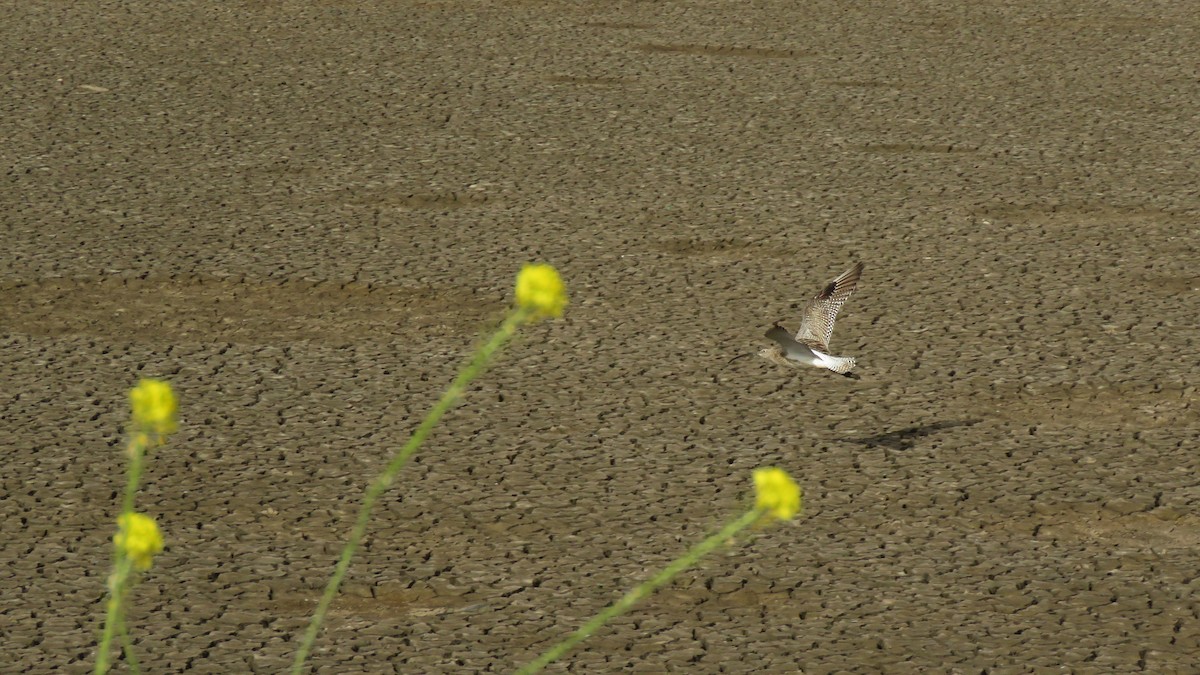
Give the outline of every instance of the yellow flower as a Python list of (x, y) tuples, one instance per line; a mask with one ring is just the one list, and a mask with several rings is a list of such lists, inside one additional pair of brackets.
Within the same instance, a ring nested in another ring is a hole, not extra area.
[(526, 264), (518, 274), (516, 286), (516, 299), (518, 306), (530, 313), (533, 320), (544, 318), (556, 318), (561, 316), (568, 301), (565, 286), (555, 268), (547, 264)]
[(801, 510), (801, 490), (785, 470), (769, 467), (756, 469), (753, 474), (756, 491), (756, 509), (764, 512), (774, 518), (782, 520), (791, 520)]
[(177, 400), (171, 387), (167, 382), (154, 379), (142, 379), (136, 388), (131, 391), (130, 396), (133, 412), (134, 424), (141, 429), (163, 436), (177, 431)]
[(118, 519), (119, 530), (114, 539), (114, 544), (124, 552), (125, 556), (129, 558), (138, 570), (148, 570), (151, 566), (153, 557), (163, 550), (163, 543), (160, 532), (154, 520), (147, 516), (137, 513), (124, 513)]

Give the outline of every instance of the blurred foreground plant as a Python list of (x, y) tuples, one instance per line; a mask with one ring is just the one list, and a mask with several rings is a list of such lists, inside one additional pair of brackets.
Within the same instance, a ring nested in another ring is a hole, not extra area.
[(585, 625), (529, 663), (519, 669), (516, 675), (531, 675), (542, 670), (545, 666), (564, 655), (577, 644), (587, 638), (609, 621), (622, 614), (708, 554), (726, 543), (741, 530), (756, 524), (765, 524), (778, 520), (790, 520), (801, 511), (801, 490), (786, 472), (777, 468), (758, 468), (753, 473), (756, 495), (755, 505), (744, 514), (727, 524), (720, 530), (702, 541), (649, 580), (639, 585), (591, 619)]
[(426, 439), (441, 417), (461, 398), (470, 382), (480, 375), (498, 351), (514, 334), (521, 325), (543, 319), (560, 317), (568, 301), (565, 286), (555, 268), (545, 264), (527, 264), (518, 275), (515, 287), (516, 302), (497, 330), (475, 353), (417, 428), (407, 443), (394, 455), (385, 468), (368, 486), (351, 532), (294, 658), (291, 673), (299, 675), (310, 653), (324, 618), (346, 574), (353, 556), (363, 537), (374, 505), (383, 492), (392, 484), (401, 469)]
[[(177, 401), (169, 383), (146, 379), (130, 392), (132, 414), (126, 451), (130, 461), (117, 532), (114, 538), (113, 570), (108, 579), (109, 595), (104, 628), (93, 673), (104, 675), (111, 666), (111, 642), (119, 634), (130, 671), (140, 672), (125, 622), (126, 601), (138, 573), (150, 570), (155, 556), (163, 550), (163, 540), (155, 520), (134, 510), (134, 501), (147, 452), (164, 444), (168, 436), (177, 430)], [(447, 411), (462, 397), (468, 384), (477, 377), (521, 325), (560, 316), (568, 302), (565, 287), (556, 270), (548, 265), (526, 265), (518, 275), (515, 292), (516, 303), (495, 332), (475, 353), (401, 449), (396, 452), (383, 471), (368, 486), (352, 530), (293, 661), (291, 673), (300, 674), (325, 617), (367, 528), (373, 506)], [(661, 572), (623, 596), (575, 632), (518, 671), (519, 675), (536, 673), (691, 566), (748, 527), (794, 518), (801, 510), (801, 490), (785, 471), (775, 468), (759, 468), (753, 473), (756, 495), (754, 506), (675, 560)]]
[(148, 451), (165, 443), (167, 436), (177, 430), (177, 400), (169, 384), (160, 380), (144, 379), (129, 393), (132, 411), (126, 450), (130, 463), (118, 524), (118, 531), (114, 537), (113, 569), (107, 581), (109, 593), (104, 627), (93, 672), (102, 675), (111, 667), (111, 644), (115, 634), (120, 633), (127, 663), (133, 672), (140, 672), (140, 667), (132, 648), (125, 622), (126, 601), (136, 572), (149, 570), (156, 555), (163, 550), (163, 540), (154, 519), (134, 511), (134, 499), (143, 469), (143, 460)]

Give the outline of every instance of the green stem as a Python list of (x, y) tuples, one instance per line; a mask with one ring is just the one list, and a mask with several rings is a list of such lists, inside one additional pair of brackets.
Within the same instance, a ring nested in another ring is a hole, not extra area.
[(130, 463), (125, 491), (123, 497), (121, 514), (134, 513), (134, 501), (138, 485), (143, 472), (144, 458), (146, 447), (139, 439), (143, 437), (141, 431), (134, 429), (129, 444)]
[(725, 543), (738, 532), (755, 523), (764, 516), (765, 510), (752, 509), (736, 520), (729, 523), (716, 533), (702, 541), (649, 580), (639, 585), (591, 619), (585, 625), (529, 663), (517, 670), (515, 675), (531, 675), (540, 671), (547, 665), (565, 654), (577, 644), (590, 636), (610, 620), (624, 613), (676, 576)]
[(299, 675), (312, 648), (324, 618), (346, 574), (353, 556), (363, 537), (375, 502), (392, 483), (399, 472), (424, 441), (441, 418), (461, 397), (472, 380), (482, 373), (491, 358), (529, 316), (523, 309), (513, 309), (489, 341), (476, 352), (468, 365), (463, 369), (423, 420), (404, 447), (395, 454), (384, 470), (368, 487), (349, 538), (343, 549), (333, 575), (326, 587), (293, 661), (291, 675)]
[[(93, 671), (94, 675), (104, 675), (110, 667), (111, 646), (115, 633), (120, 629), (127, 657), (136, 673), (137, 665), (124, 625), (124, 598), (132, 565), (121, 549), (114, 544), (114, 559), (105, 622), (98, 650), (97, 659)], [(134, 500), (143, 470), (146, 446), (140, 440), (143, 436), (140, 429), (134, 428), (130, 436), (128, 447), (130, 462), (127, 474), (127, 481), (122, 500), (121, 515), (134, 513)]]
[(106, 619), (95, 665), (93, 671), (94, 675), (104, 675), (110, 668), (110, 653), (112, 641), (118, 625), (123, 623), (124, 598), (126, 593), (127, 581), (132, 569), (132, 562), (125, 557), (118, 548), (113, 571), (109, 583), (109, 597), (107, 603)]

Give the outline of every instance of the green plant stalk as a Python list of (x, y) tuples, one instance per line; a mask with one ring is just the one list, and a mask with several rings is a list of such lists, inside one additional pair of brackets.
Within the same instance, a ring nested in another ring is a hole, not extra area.
[(124, 599), (127, 588), (127, 581), (132, 569), (132, 562), (124, 556), (119, 549), (116, 554), (113, 571), (109, 581), (109, 597), (107, 602), (106, 615), (102, 638), (99, 646), (97, 658), (93, 671), (94, 675), (104, 675), (110, 667), (109, 661), (111, 644), (118, 625), (123, 623)]
[(134, 513), (134, 501), (137, 489), (143, 472), (146, 447), (140, 439), (144, 437), (149, 438), (149, 432), (144, 436), (140, 430), (135, 429), (129, 443), (130, 462), (127, 481), (122, 503), (122, 514)]
[[(124, 602), (128, 589), (128, 579), (132, 570), (132, 562), (127, 559), (123, 551), (114, 544), (114, 559), (112, 576), (110, 578), (110, 596), (107, 606), (106, 617), (97, 657), (93, 671), (94, 675), (104, 675), (110, 668), (111, 643), (119, 627), (122, 635), (122, 639), (127, 659), (137, 673), (137, 661), (132, 651), (132, 644), (124, 627)], [(134, 500), (144, 465), (145, 445), (141, 441), (142, 435), (136, 428), (131, 435), (128, 447), (130, 459), (126, 485), (122, 500), (121, 515), (134, 513)]]
[(700, 542), (649, 580), (637, 586), (613, 604), (602, 611), (575, 632), (545, 652), (536, 659), (517, 670), (515, 675), (532, 675), (541, 671), (544, 667), (565, 654), (577, 644), (587, 638), (609, 621), (627, 611), (679, 574), (722, 545), (739, 532), (759, 521), (767, 513), (760, 509), (752, 509), (726, 525), (719, 531)]
[(404, 447), (394, 455), (384, 470), (368, 487), (349, 538), (343, 549), (333, 575), (327, 585), (294, 659), (291, 670), (292, 675), (299, 675), (312, 648), (324, 618), (347, 572), (353, 556), (363, 537), (375, 503), (385, 490), (390, 487), (398, 473), (426, 439), (441, 418), (462, 396), (470, 382), (481, 374), (493, 356), (513, 335), (518, 327), (530, 317), (528, 311), (518, 308), (512, 310), (494, 334), (475, 354), (423, 420)]

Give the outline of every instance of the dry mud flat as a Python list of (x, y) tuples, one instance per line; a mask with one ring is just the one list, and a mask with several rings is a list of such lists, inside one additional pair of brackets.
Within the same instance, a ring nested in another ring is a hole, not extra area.
[[(94, 652), (117, 491), (125, 390), (140, 376), (168, 377), (182, 395), (182, 432), (152, 460), (138, 505), (158, 518), (170, 545), (138, 590), (131, 622), (146, 672), (280, 672), (326, 580), (365, 483), (399, 445), (505, 302), (519, 264), (537, 258), (559, 265), (573, 293), (566, 320), (529, 329), (454, 412), (382, 506), (312, 661), (318, 673), (505, 671), (541, 650), (744, 506), (754, 466), (784, 466), (806, 488), (806, 516), (711, 558), (553, 667), (559, 672), (1154, 672), (1193, 672), (1200, 659), (1197, 309), (1200, 20), (1190, 2), (818, 2), (418, 3), (21, 3), (10, 6), (0, 36), (9, 85), (0, 116), (5, 189), (0, 191), (0, 402), (3, 654), (13, 672), (87, 672)], [(792, 324), (807, 295), (858, 258), (868, 271), (833, 335), (836, 352), (859, 357), (861, 381), (730, 357), (759, 348), (772, 320)]]

